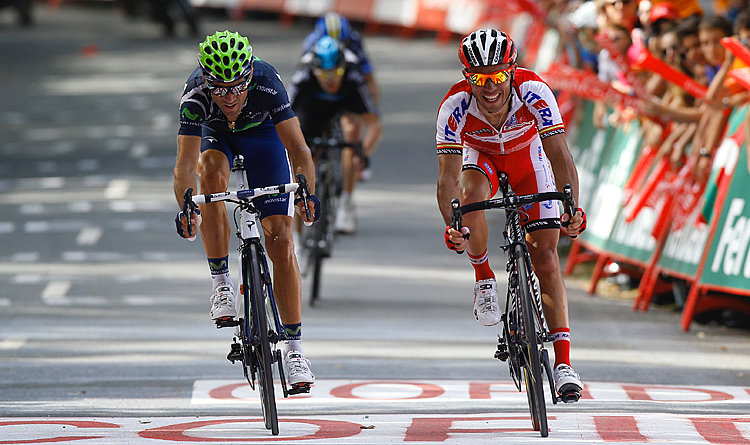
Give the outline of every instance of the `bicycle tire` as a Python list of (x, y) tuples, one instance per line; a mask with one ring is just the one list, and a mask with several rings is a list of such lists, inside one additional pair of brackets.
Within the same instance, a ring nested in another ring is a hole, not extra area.
[(535, 431), (539, 431), (542, 437), (548, 437), (548, 426), (542, 381), (543, 377), (541, 365), (540, 348), (537, 332), (537, 325), (534, 306), (536, 305), (530, 289), (530, 275), (527, 266), (527, 253), (523, 246), (516, 246), (515, 255), (518, 277), (518, 286), (520, 301), (519, 307), (522, 324), (522, 335), (525, 341), (524, 352), (525, 363), (523, 365), (523, 371), (532, 422)]
[(261, 258), (256, 247), (253, 243), (250, 247), (250, 262), (248, 270), (249, 275), (247, 282), (252, 284), (251, 303), (252, 313), (252, 320), (258, 323), (255, 330), (258, 336), (258, 343), (254, 348), (254, 352), (257, 363), (256, 367), (258, 386), (265, 426), (274, 435), (279, 435), (278, 418), (275, 396), (272, 368), (273, 358), (270, 345), (268, 318), (265, 301), (264, 284), (261, 272)]
[(323, 213), (320, 219), (315, 223), (313, 227), (317, 226), (315, 230), (314, 246), (310, 253), (311, 268), (312, 276), (310, 292), (310, 305), (314, 306), (315, 302), (319, 299), (322, 280), (322, 266), (324, 258), (330, 256), (332, 247), (333, 237), (331, 236), (333, 223), (332, 218), (334, 204), (333, 201), (333, 174), (330, 163), (326, 169), (320, 176), (322, 180), (320, 186), (317, 191), (317, 195), (321, 203)]

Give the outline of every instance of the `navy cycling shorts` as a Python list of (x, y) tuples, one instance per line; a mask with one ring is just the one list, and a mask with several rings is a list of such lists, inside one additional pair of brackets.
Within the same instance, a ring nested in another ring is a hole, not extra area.
[[(277, 133), (275, 127), (271, 124), (240, 132), (232, 132), (216, 131), (205, 125), (202, 130), (201, 152), (212, 149), (220, 151), (226, 155), (231, 169), (233, 157), (238, 154), (244, 155), (244, 164), (247, 175), (247, 188), (256, 188), (292, 182), (292, 177), (290, 164), (286, 150)], [(290, 193), (275, 195), (269, 195), (254, 201), (255, 206), (261, 213), (261, 219), (273, 215), (281, 215), (294, 216), (293, 200)], [(231, 178), (229, 188), (233, 190), (236, 186)]]

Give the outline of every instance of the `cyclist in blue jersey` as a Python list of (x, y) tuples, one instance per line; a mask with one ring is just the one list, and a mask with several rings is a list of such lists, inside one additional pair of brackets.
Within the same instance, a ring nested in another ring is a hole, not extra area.
[[(182, 203), (184, 191), (189, 187), (196, 189), (196, 173), (200, 186), (200, 193), (214, 193), (227, 191), (232, 158), (237, 154), (243, 154), (249, 188), (292, 182), (295, 173), (304, 173), (314, 193), (314, 167), (311, 155), (279, 75), (271, 65), (255, 56), (247, 38), (224, 30), (209, 36), (199, 46), (199, 66), (187, 80), (180, 104), (180, 124), (176, 165), (174, 171), (174, 192), (178, 202)], [(255, 204), (261, 214), (267, 253), (273, 263), (273, 284), (284, 329), (288, 339), (282, 347), (289, 384), (314, 383), (314, 377), (303, 354), (301, 344), (301, 278), (292, 240), (292, 223), (295, 206), (288, 193), (257, 200)], [(202, 205), (191, 223), (194, 235), (202, 226), (202, 238), (212, 276), (211, 316), (214, 320), (237, 317), (234, 289), (228, 267), (230, 227), (225, 205), (220, 202)], [(176, 219), (178, 235), (188, 238), (186, 217), (180, 212)], [(312, 215), (308, 223), (320, 216), (319, 201), (313, 196), (309, 201)], [(297, 203), (297, 210), (302, 209), (302, 203)]]
[[(331, 136), (323, 133), (331, 130), (332, 119), (339, 118), (344, 142), (355, 144), (362, 140), (362, 153), (358, 155), (352, 147), (345, 148), (342, 152), (341, 161), (343, 181), (341, 197), (334, 224), (336, 230), (341, 233), (354, 233), (356, 229), (356, 221), (352, 199), (360, 164), (359, 156), (367, 157), (373, 152), (382, 132), (376, 105), (355, 54), (344, 47), (343, 43), (329, 36), (322, 36), (311, 50), (302, 56), (299, 69), (293, 75), (289, 93), (293, 110), (299, 117), (303, 133), (309, 141), (316, 137)], [(365, 123), (365, 133), (361, 135), (361, 127), (358, 122)]]
[(362, 37), (357, 31), (353, 30), (350, 23), (346, 18), (335, 12), (329, 12), (317, 20), (315, 24), (315, 28), (305, 39), (303, 43), (303, 54), (311, 51), (320, 38), (327, 35), (340, 41), (351, 51), (358, 57), (358, 65), (360, 70), (363, 74), (373, 96), (377, 99), (379, 90), (373, 76), (373, 68), (368, 56), (364, 49), (362, 42)]

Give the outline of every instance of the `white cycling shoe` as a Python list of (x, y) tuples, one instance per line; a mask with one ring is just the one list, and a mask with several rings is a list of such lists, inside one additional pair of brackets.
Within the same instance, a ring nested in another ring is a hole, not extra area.
[(286, 352), (284, 356), (284, 364), (286, 373), (287, 381), (290, 386), (309, 386), (313, 384), (315, 380), (315, 377), (310, 369), (310, 362), (304, 356), (301, 351), (292, 349)]
[(485, 326), (493, 326), (497, 324), (501, 321), (501, 313), (498, 301), (497, 281), (493, 278), (477, 281), (474, 288), (474, 317), (481, 324)]
[(224, 318), (233, 318), (237, 316), (237, 309), (235, 303), (235, 297), (232, 285), (228, 283), (221, 283), (215, 288), (213, 293), (210, 298), (211, 305), (210, 315), (213, 320), (216, 320)]
[(341, 202), (337, 211), (334, 223), (334, 227), (337, 233), (346, 234), (354, 234), (357, 228), (357, 224), (354, 206), (350, 203), (345, 203)]
[(577, 401), (580, 396), (580, 393), (583, 389), (583, 385), (578, 374), (568, 364), (561, 363), (554, 369), (554, 377), (556, 392), (563, 397), (562, 398), (565, 403), (571, 403)]

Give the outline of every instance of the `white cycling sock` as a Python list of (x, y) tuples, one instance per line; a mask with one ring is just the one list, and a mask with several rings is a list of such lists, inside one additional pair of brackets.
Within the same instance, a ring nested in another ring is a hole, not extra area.
[(289, 351), (294, 350), (301, 352), (302, 352), (301, 340), (286, 340), (282, 345), (282, 352), (285, 357), (286, 355)]
[(227, 283), (233, 286), (234, 287), (231, 279), (229, 271), (225, 272), (227, 273), (212, 275), (212, 279), (213, 289), (215, 290), (219, 285), (223, 283)]

